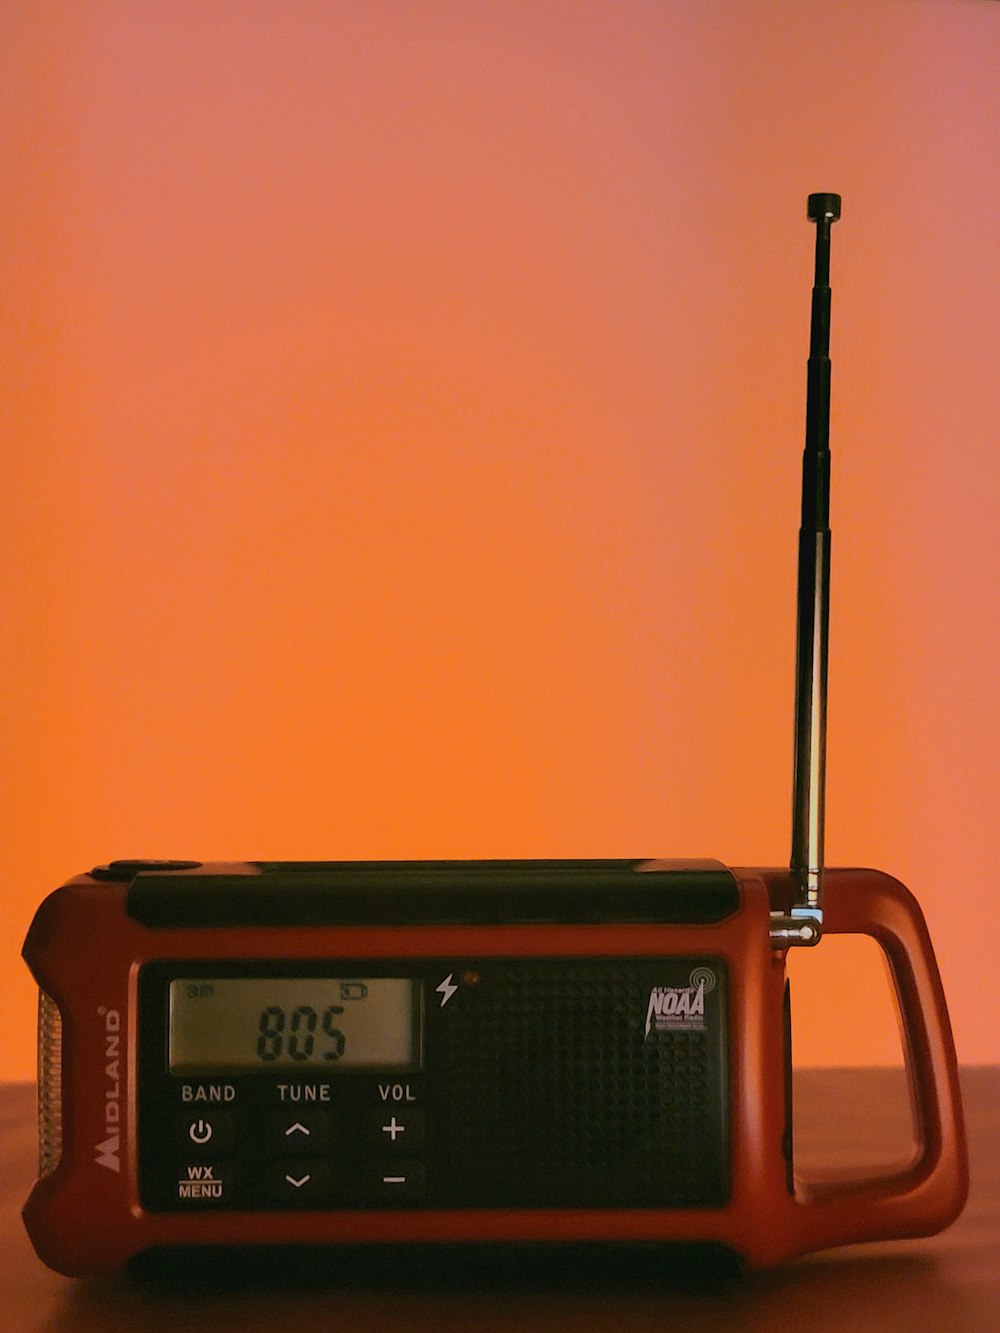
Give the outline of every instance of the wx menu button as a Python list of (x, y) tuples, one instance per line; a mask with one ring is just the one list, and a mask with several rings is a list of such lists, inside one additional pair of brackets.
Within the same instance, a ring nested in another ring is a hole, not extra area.
[(222, 1202), (231, 1193), (232, 1183), (230, 1168), (217, 1165), (196, 1164), (182, 1167), (177, 1183), (177, 1197), (179, 1201), (192, 1204), (208, 1204)]

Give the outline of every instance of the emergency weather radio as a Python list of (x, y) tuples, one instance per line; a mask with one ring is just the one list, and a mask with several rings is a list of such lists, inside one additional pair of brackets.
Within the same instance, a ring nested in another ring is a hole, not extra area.
[[(23, 951), (39, 989), (39, 1174), (23, 1213), (39, 1257), (67, 1275), (114, 1273), (141, 1255), (214, 1247), (393, 1242), (623, 1241), (723, 1248), (752, 1269), (841, 1243), (933, 1234), (958, 1216), (967, 1195), (966, 1149), (954, 1046), (938, 970), (920, 908), (904, 885), (879, 870), (823, 868), (823, 810), (829, 568), (830, 234), (841, 200), (827, 193), (808, 196), (816, 237), (799, 554), (793, 839), (790, 868), (731, 868), (712, 860), (641, 859), (199, 863), (194, 861), (113, 861), (72, 879), (41, 903)], [(811, 1184), (794, 1175), (787, 949), (845, 932), (873, 936), (887, 956), (902, 1020), (918, 1147), (909, 1167), (869, 1179)]]

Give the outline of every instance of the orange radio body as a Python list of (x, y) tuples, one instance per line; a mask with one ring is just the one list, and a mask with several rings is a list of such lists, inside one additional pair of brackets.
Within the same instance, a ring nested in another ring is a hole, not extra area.
[[(793, 1183), (787, 957), (769, 944), (770, 914), (786, 906), (789, 872), (649, 860), (165, 866), (113, 865), (74, 879), (44, 901), (28, 934), (24, 954), (43, 994), (43, 1153), (49, 1156), (23, 1214), (33, 1243), (50, 1266), (73, 1275), (115, 1272), (145, 1252), (181, 1246), (604, 1240), (722, 1245), (753, 1268), (840, 1243), (929, 1234), (953, 1220), (964, 1200), (968, 1181), (955, 1057), (940, 980), (919, 907), (901, 883), (875, 870), (828, 870), (825, 932), (872, 935), (887, 953), (903, 1020), (921, 1146), (912, 1167), (894, 1175), (811, 1189)], [(382, 1026), (401, 1030), (399, 1050), (382, 1049), (358, 1018), (336, 1016), (338, 1039), (306, 1015), (292, 1032), (295, 1010), (362, 1009), (374, 999)], [(376, 982), (390, 977), (407, 992), (388, 1003), (377, 997)], [(283, 1011), (283, 1060), (275, 1060), (274, 1009)], [(231, 1004), (225, 982), (260, 988)]]

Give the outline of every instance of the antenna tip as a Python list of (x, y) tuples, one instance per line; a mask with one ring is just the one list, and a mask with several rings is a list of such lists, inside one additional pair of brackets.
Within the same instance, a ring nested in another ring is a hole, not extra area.
[(808, 196), (807, 212), (809, 220), (815, 222), (827, 217), (832, 221), (839, 219), (841, 215), (841, 196), (834, 193), (813, 193)]

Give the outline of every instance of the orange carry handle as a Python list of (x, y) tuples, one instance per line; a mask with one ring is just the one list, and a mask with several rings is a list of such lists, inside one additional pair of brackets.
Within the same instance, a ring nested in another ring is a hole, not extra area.
[(916, 1159), (904, 1170), (858, 1180), (798, 1185), (795, 1224), (802, 1252), (846, 1243), (929, 1235), (941, 1230), (959, 1215), (968, 1194), (968, 1160), (956, 1055), (940, 976), (925, 921), (915, 898), (903, 884), (883, 872), (864, 869), (828, 869), (824, 882), (824, 934), (867, 934), (881, 946), (888, 960), (900, 1016), (917, 1143)]

